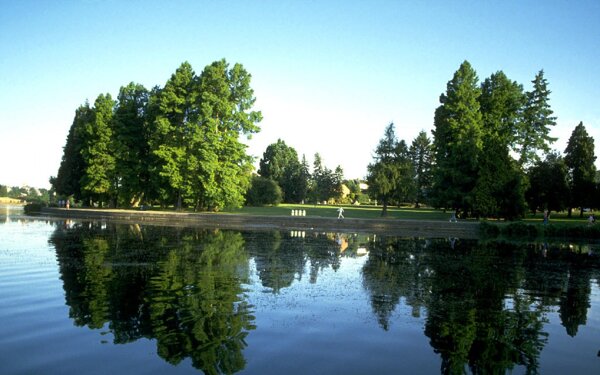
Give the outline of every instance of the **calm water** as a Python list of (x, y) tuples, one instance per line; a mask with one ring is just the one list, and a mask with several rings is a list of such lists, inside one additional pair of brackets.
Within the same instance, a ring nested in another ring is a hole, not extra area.
[(208, 373), (291, 374), (388, 374), (487, 373), (600, 374), (600, 245), (538, 244), (520, 245), (444, 239), (431, 240), (342, 233), (284, 232), (247, 232), (72, 221), (49, 221), (25, 219), (18, 212), (0, 213), (0, 374)]

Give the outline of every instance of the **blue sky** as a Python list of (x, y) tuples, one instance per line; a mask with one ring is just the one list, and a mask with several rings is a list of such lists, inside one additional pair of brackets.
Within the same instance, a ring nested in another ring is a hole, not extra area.
[(341, 165), (347, 178), (362, 178), (385, 127), (393, 120), (399, 137), (409, 143), (422, 129), (430, 134), (438, 98), (463, 60), (469, 60), (482, 80), (500, 69), (529, 90), (535, 74), (543, 68), (551, 90), (550, 103), (559, 121), (552, 134), (560, 139), (553, 147), (563, 152), (571, 132), (581, 120), (596, 141), (596, 155), (600, 155), (600, 1), (182, 1), (127, 1), (123, 0), (33, 1), (0, 0), (0, 184), (48, 187), (48, 177), (56, 174), (75, 109), (87, 99), (92, 103), (100, 93), (118, 94), (119, 87), (133, 81), (147, 86), (162, 85), (183, 61), (189, 61), (198, 73), (209, 63), (225, 57), (229, 63), (239, 62), (253, 75), (252, 84), (257, 99), (255, 108), (263, 112), (262, 130), (249, 141), (249, 151), (259, 159), (267, 146), (280, 138), (310, 160), (318, 151), (329, 168)]

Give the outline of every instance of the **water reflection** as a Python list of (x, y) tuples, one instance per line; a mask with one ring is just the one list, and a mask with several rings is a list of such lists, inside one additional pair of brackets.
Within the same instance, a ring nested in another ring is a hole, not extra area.
[(546, 327), (549, 312), (556, 311), (569, 336), (576, 336), (580, 327), (585, 325), (590, 307), (591, 282), (599, 278), (600, 262), (597, 246), (569, 245), (490, 243), (456, 239), (422, 239), (306, 232), (248, 232), (75, 222), (59, 224), (50, 239), (56, 250), (70, 317), (79, 326), (110, 330), (116, 343), (127, 343), (143, 338), (156, 339), (158, 356), (174, 365), (189, 357), (194, 367), (210, 374), (233, 373), (243, 370), (248, 363), (244, 355), (247, 336), (261, 330), (256, 326), (255, 307), (249, 302), (248, 289), (254, 271), (264, 290), (276, 296), (306, 277), (310, 283), (317, 284), (324, 270), (339, 271), (344, 257), (356, 258), (366, 255), (360, 276), (375, 318), (382, 332), (388, 332), (395, 322), (393, 313), (403, 304), (410, 307), (412, 318), (425, 318), (424, 333), (433, 349), (441, 358), (441, 373), (503, 373), (519, 367), (530, 373), (538, 373), (540, 355), (549, 339)]

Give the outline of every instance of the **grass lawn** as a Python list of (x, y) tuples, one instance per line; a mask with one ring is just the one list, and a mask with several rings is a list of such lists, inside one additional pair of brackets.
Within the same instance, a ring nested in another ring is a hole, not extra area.
[[(338, 214), (338, 208), (343, 206), (344, 210), (343, 215), (347, 218), (370, 219), (381, 218), (381, 206), (328, 205), (295, 204), (281, 204), (277, 206), (261, 207), (245, 207), (238, 209), (233, 209), (225, 210), (224, 213), (244, 214), (251, 215), (290, 216), (292, 210), (306, 210), (306, 216), (328, 217), (337, 218)], [(444, 213), (443, 211), (429, 208), (406, 208), (388, 207), (388, 214), (387, 218), (392, 219), (444, 220), (448, 220), (451, 215), (449, 212)]]
[[(552, 212), (549, 219), (549, 223), (554, 224), (576, 225), (587, 224), (588, 222), (589, 212), (584, 212), (583, 218), (579, 218), (579, 210), (573, 210), (571, 219), (568, 216), (568, 212), (566, 211), (555, 213), (557, 212)], [(524, 221), (528, 223), (536, 223), (543, 224), (543, 214), (544, 213), (540, 212), (535, 215), (528, 213), (525, 218)]]

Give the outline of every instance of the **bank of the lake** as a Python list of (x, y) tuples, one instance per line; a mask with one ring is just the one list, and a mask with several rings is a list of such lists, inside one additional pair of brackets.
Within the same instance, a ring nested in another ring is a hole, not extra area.
[(271, 229), (286, 230), (342, 232), (379, 233), (401, 236), (437, 238), (442, 237), (453, 237), (475, 239), (479, 237), (479, 223), (470, 221), (451, 222), (440, 220), (417, 220), (346, 218), (342, 219), (314, 216), (291, 216), (274, 216), (248, 215), (225, 213), (190, 213), (182, 212), (141, 210), (73, 208), (69, 209), (48, 207), (42, 209), (41, 215), (76, 219), (107, 220), (165, 225), (208, 227), (214, 227), (228, 229)]

